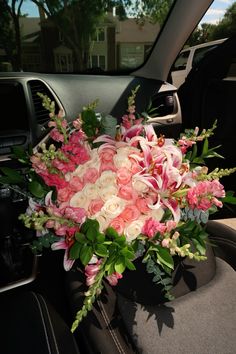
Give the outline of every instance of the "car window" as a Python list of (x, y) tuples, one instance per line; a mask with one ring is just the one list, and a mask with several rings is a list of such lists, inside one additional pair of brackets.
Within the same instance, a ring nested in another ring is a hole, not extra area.
[[(9, 5), (0, 5), (1, 16), (0, 29), (12, 28), (16, 17), (19, 22), (20, 36), (17, 40), (14, 31), (5, 31), (5, 37), (0, 39), (0, 71), (18, 71), (70, 73), (97, 73), (129, 71), (138, 67), (142, 64), (151, 51), (153, 44), (165, 21), (174, 0), (154, 1), (129, 0), (103, 1), (96, 0), (86, 1), (55, 1), (48, 6), (48, 1), (42, 0), (40, 9), (35, 5), (36, 1), (26, 1), (17, 2), (16, 8), (11, 8), (11, 2), (3, 2)], [(10, 14), (17, 11), (22, 14), (11, 18)]]
[(192, 64), (192, 66), (194, 66), (200, 62), (200, 60), (202, 60), (207, 53), (216, 47), (218, 46), (216, 45), (211, 45), (213, 46), (208, 46), (201, 48), (196, 49), (194, 53)]
[(173, 71), (181, 70), (185, 70), (187, 65), (188, 58), (190, 54), (190, 52), (188, 49), (187, 51), (183, 51), (185, 52), (180, 53), (175, 62), (173, 66)]

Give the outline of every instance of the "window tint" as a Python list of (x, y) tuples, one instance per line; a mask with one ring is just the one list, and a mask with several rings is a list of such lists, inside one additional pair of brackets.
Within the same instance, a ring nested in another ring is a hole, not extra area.
[[(28, 1), (19, 2), (21, 7), (19, 21), (22, 55), (17, 57), (15, 42), (14, 31), (10, 31), (13, 35), (8, 41), (2, 41), (0, 45), (0, 71), (21, 71), (48, 72), (74, 72), (78, 73), (89, 72), (112, 72), (124, 69), (134, 69), (141, 65), (146, 58), (166, 18), (174, 0), (162, 1), (157, 0), (151, 1), (133, 0), (101, 1), (97, 0), (89, 1), (79, 0), (77, 1), (58, 1), (47, 7), (47, 1), (39, 1), (40, 7), (31, 2), (32, 7), (29, 14), (27, 5)], [(12, 30), (15, 18), (11, 18), (11, 12), (7, 11), (6, 18), (0, 20), (0, 30), (6, 27)], [(14, 5), (7, 1), (9, 8)]]
[(216, 45), (211, 45), (213, 46), (208, 46), (201, 48), (196, 49), (194, 53), (192, 64), (192, 66), (193, 66), (199, 63), (204, 57), (207, 53), (216, 47), (218, 46)]

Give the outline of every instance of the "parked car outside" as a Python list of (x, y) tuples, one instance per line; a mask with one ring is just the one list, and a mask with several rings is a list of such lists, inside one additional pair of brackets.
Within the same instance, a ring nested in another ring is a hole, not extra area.
[(197, 45), (187, 48), (183, 49), (178, 56), (174, 64), (173, 65), (171, 73), (172, 81), (173, 85), (178, 88), (183, 84), (188, 74), (192, 68), (194, 66), (199, 63), (199, 61), (203, 59), (207, 53), (222, 43), (227, 39), (225, 38)]

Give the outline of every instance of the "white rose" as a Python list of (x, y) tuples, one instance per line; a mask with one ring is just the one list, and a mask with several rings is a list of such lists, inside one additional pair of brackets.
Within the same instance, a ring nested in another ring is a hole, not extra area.
[(124, 167), (128, 169), (132, 168), (131, 167), (131, 162), (128, 157), (125, 154), (119, 153), (117, 154), (113, 157), (113, 161), (116, 168), (119, 169)]
[(134, 176), (132, 180), (132, 185), (135, 190), (139, 193), (147, 193), (149, 189), (149, 187), (142, 181)]
[(86, 164), (82, 165), (79, 165), (71, 175), (71, 177), (76, 176), (82, 179), (84, 174), (85, 173), (87, 169)]
[(129, 243), (134, 240), (141, 234), (143, 226), (145, 221), (141, 220), (135, 220), (125, 227), (124, 233), (126, 237), (127, 242)]
[(108, 184), (108, 186), (104, 188), (100, 188), (99, 193), (100, 198), (105, 202), (111, 198), (111, 197), (116, 196), (118, 192), (118, 188), (114, 185), (115, 186), (111, 185), (109, 186)]
[(92, 184), (93, 183), (87, 183), (84, 187), (82, 191), (85, 196), (90, 200), (98, 198), (99, 194), (99, 188), (97, 184), (96, 183)]
[(125, 200), (122, 199), (116, 196), (112, 196), (109, 200), (106, 201), (101, 210), (104, 215), (108, 218), (112, 219), (118, 216), (124, 209), (126, 204)]
[(160, 207), (161, 208), (151, 210), (150, 214), (149, 212), (148, 215), (148, 216), (153, 218), (157, 221), (160, 221), (162, 218), (164, 214), (164, 210)]
[(92, 219), (94, 219), (98, 221), (99, 225), (99, 230), (100, 232), (104, 232), (109, 225), (111, 221), (111, 219), (106, 217), (107, 216), (103, 214), (105, 213), (99, 212), (90, 217)]
[(70, 200), (70, 206), (74, 207), (83, 208), (87, 210), (90, 200), (88, 198), (83, 192), (84, 191), (80, 191), (76, 193), (75, 193), (73, 197)]
[(86, 168), (90, 168), (92, 167), (97, 169), (98, 171), (100, 167), (101, 162), (100, 164), (100, 160), (97, 150), (99, 149), (93, 149), (90, 153), (90, 157), (91, 159), (85, 163), (86, 167)]
[(96, 182), (98, 185), (102, 187), (110, 185), (116, 185), (116, 173), (111, 171), (103, 171), (101, 175)]

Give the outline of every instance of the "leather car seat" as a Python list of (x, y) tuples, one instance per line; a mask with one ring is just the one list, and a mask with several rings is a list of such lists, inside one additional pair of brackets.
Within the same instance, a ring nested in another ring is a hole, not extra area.
[(48, 302), (39, 294), (33, 292), (7, 291), (0, 294), (0, 352), (3, 354), (80, 354), (75, 340), (69, 328)]
[[(106, 284), (103, 293), (95, 304), (92, 311), (81, 322), (77, 331), (84, 343), (88, 354), (100, 353), (105, 354), (129, 354), (133, 353), (156, 354), (234, 354), (236, 345), (236, 299), (235, 295), (236, 287), (236, 274), (233, 268), (224, 260), (215, 256), (210, 247), (207, 263), (201, 262), (194, 266), (190, 262), (187, 266), (174, 290), (176, 297), (173, 301), (162, 303), (154, 302), (152, 295), (155, 285), (148, 286), (146, 280), (147, 275), (139, 274), (136, 280), (139, 285), (140, 291), (146, 293), (146, 299), (142, 300), (130, 291), (131, 284), (128, 280), (128, 287), (112, 287)], [(67, 289), (73, 314), (81, 307), (85, 290), (83, 273), (74, 268), (67, 275)], [(216, 246), (218, 238), (225, 239), (226, 248), (232, 242), (234, 248), (231, 252), (235, 252), (236, 242), (236, 231), (211, 220), (211, 242), (215, 241)], [(219, 244), (224, 248), (223, 243)]]

